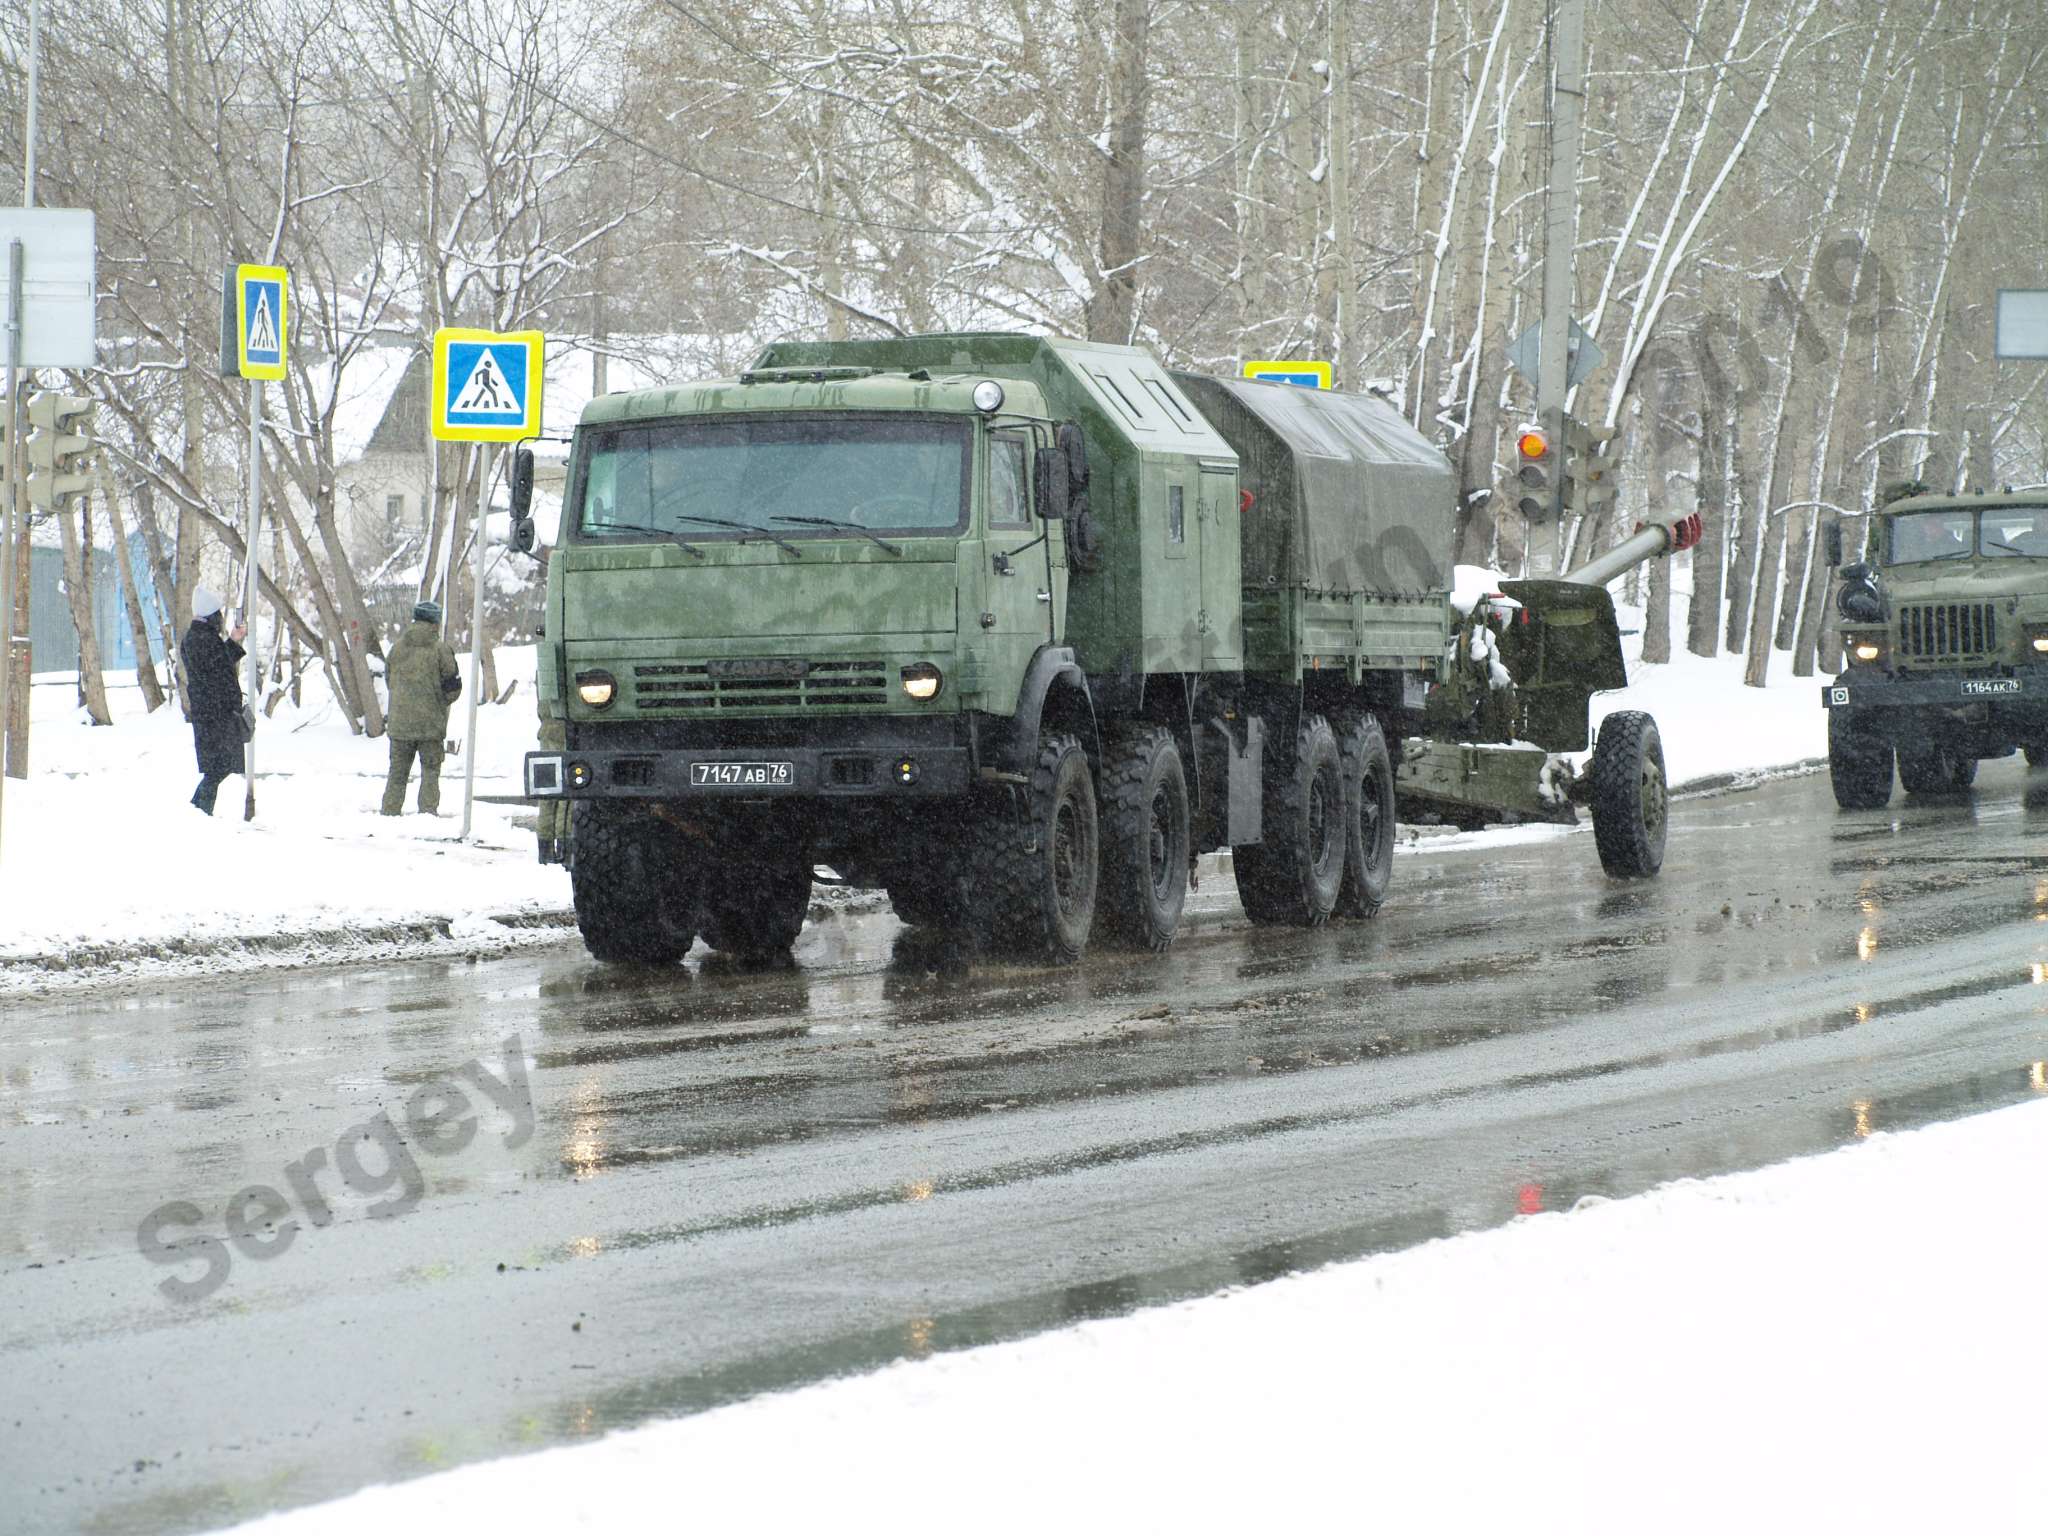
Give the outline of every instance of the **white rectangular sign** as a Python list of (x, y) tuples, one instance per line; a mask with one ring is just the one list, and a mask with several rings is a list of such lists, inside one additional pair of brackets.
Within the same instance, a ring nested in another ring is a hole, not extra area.
[[(96, 252), (94, 215), (90, 210), (0, 208), (0, 284), (7, 280), (6, 262), (11, 242), (20, 240), (23, 264), (23, 328), (21, 364), (27, 367), (82, 369), (96, 366), (95, 337)], [(0, 287), (0, 307), (5, 303), (5, 289)]]
[(2048, 359), (2048, 290), (2009, 290), (2001, 289), (1997, 296), (1996, 336), (1995, 355), (2002, 359)]

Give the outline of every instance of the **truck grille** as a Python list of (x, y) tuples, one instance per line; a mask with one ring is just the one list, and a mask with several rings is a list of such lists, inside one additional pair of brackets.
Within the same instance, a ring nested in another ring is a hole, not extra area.
[(1899, 656), (1903, 662), (1984, 657), (1997, 650), (1996, 608), (1991, 603), (1938, 603), (1901, 606)]
[(889, 702), (886, 667), (881, 661), (832, 661), (795, 662), (788, 670), (801, 675), (762, 677), (734, 676), (707, 663), (655, 663), (634, 667), (635, 704), (641, 712), (702, 713), (742, 710), (787, 712), (880, 705)]

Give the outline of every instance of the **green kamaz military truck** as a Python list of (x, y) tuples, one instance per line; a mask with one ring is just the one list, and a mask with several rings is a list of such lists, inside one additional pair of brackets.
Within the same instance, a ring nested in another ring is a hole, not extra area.
[[(1827, 710), (1830, 775), (1839, 806), (1867, 810), (1888, 803), (1896, 774), (1909, 794), (1960, 792), (1973, 783), (1979, 761), (2025, 751), (2031, 765), (2048, 764), (2048, 496), (2033, 494), (1906, 496), (1881, 507), (1872, 520), (1870, 561), (1842, 568), (1837, 600), (1845, 670), (1821, 692)], [(1830, 563), (1841, 564), (1840, 529), (1828, 529)]]
[[(1388, 894), (1396, 815), (1568, 820), (1590, 802), (1602, 861), (1616, 875), (1654, 874), (1663, 854), (1664, 776), (1654, 724), (1641, 714), (1609, 717), (1586, 772), (1565, 757), (1587, 746), (1589, 692), (1623, 682), (1613, 607), (1599, 580), (1511, 583), (1498, 599), (1455, 612), (1447, 601), (1457, 485), (1447, 460), (1384, 405), (1364, 397), (1170, 373), (1144, 350), (1011, 334), (773, 345), (740, 377), (602, 396), (584, 411), (571, 451), (562, 532), (549, 566), (541, 697), (566, 725), (566, 746), (527, 757), (527, 794), (572, 802), (571, 883), (585, 943), (599, 959), (671, 962), (698, 937), (750, 955), (786, 950), (804, 921), (817, 868), (853, 885), (882, 888), (907, 922), (960, 928), (988, 947), (1071, 961), (1094, 936), (1157, 949), (1174, 938), (1196, 855), (1230, 848), (1243, 907), (1256, 923), (1307, 925), (1372, 914)], [(1623, 548), (1622, 565), (1671, 545), (1672, 533), (1654, 529)]]

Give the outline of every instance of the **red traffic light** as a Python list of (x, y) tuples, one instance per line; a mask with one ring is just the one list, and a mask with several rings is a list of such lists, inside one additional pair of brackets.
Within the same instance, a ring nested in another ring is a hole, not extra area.
[(1547, 436), (1540, 430), (1533, 428), (1523, 429), (1518, 438), (1518, 450), (1524, 460), (1541, 460), (1548, 456), (1550, 446)]

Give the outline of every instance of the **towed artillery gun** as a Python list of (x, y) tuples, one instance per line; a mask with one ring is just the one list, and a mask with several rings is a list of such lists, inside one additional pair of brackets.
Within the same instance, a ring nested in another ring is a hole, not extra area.
[(965, 334), (772, 346), (739, 378), (608, 395), (586, 407), (572, 446), (562, 538), (549, 567), (541, 700), (566, 726), (566, 748), (527, 756), (527, 794), (571, 802), (573, 895), (585, 943), (600, 960), (675, 961), (697, 937), (743, 955), (785, 951), (802, 925), (818, 865), (850, 884), (883, 888), (906, 922), (966, 929), (983, 947), (1070, 962), (1096, 937), (1158, 950), (1175, 937), (1196, 856), (1229, 848), (1244, 909), (1255, 923), (1304, 926), (1371, 915), (1388, 896), (1397, 813), (1569, 821), (1589, 803), (1603, 866), (1618, 877), (1655, 874), (1664, 850), (1664, 776), (1655, 724), (1639, 713), (1609, 716), (1584, 774), (1564, 758), (1587, 747), (1590, 694), (1625, 682), (1613, 606), (1602, 582), (1686, 541), (1686, 527), (1647, 530), (1566, 580), (1502, 583), (1508, 600), (1459, 613), (1449, 602), (1457, 484), (1445, 457), (1383, 404), (1365, 397), (1169, 372), (1143, 349), (1013, 335)]

